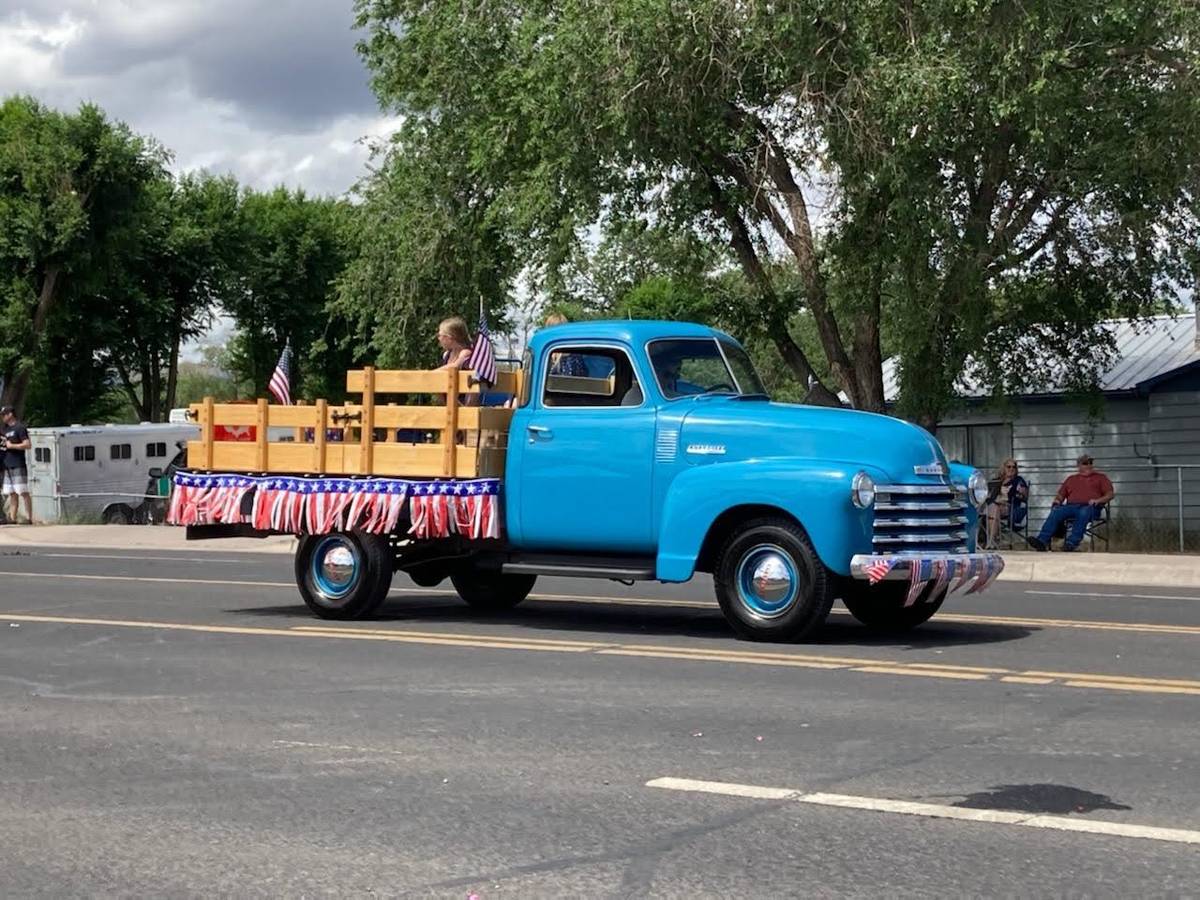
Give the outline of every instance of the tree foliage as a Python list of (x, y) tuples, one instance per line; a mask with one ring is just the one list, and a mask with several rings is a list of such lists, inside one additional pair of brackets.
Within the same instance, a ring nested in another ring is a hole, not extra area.
[[(1195, 232), (1195, 215), (1184, 189), (1195, 182), (1200, 121), (1196, 61), (1200, 11), (1186, 0), (1111, 0), (1082, 7), (1045, 0), (920, 0), (906, 3), (728, 0), (514, 0), (465, 4), (448, 0), (357, 0), (362, 52), (379, 98), (406, 121), (367, 198), (382, 222), (419, 229), (424, 239), (393, 232), (390, 247), (421, 275), (399, 280), (412, 312), (424, 308), (459, 238), (472, 271), (525, 272), (553, 293), (564, 265), (590, 229), (638, 221), (701, 237), (739, 268), (751, 298), (739, 312), (743, 336), (769, 341), (802, 383), (817, 379), (815, 395), (829, 401), (840, 389), (856, 407), (883, 409), (883, 329), (900, 351), (906, 408), (927, 422), (937, 418), (968, 359), (993, 386), (1011, 379), (1012, 343), (995, 337), (1014, 333), (1036, 353), (1082, 372), (1104, 345), (1097, 323), (1107, 315), (1145, 313), (1181, 275), (1181, 237)], [(817, 366), (792, 326), (800, 309), (811, 323), (827, 365)], [(786, 269), (797, 295), (777, 276)]]

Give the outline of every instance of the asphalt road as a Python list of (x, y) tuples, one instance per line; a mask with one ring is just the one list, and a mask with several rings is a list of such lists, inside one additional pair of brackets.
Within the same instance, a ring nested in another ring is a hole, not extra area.
[(290, 558), (276, 555), (45, 550), (0, 557), (0, 718), (1, 896), (418, 896), (422, 897), (1149, 896), (1200, 896), (1200, 595), (1198, 591), (1000, 583), (984, 596), (954, 597), (931, 623), (900, 639), (871, 633), (837, 609), (820, 640), (804, 645), (754, 645), (732, 639), (704, 582), (675, 587), (543, 579), (531, 600), (503, 618), (476, 615), (445, 589), (427, 590), (398, 577), (392, 601), (374, 622), (327, 623), (309, 617), (292, 586)]

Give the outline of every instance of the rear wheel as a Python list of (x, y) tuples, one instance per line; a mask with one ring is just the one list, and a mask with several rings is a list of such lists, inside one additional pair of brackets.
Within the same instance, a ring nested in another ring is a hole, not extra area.
[(761, 641), (799, 641), (809, 636), (821, 627), (829, 613), (834, 597), (834, 578), (819, 559), (803, 529), (789, 519), (772, 517), (748, 521), (728, 538), (721, 552), (714, 576), (716, 595), (726, 619), (740, 638)]
[(344, 620), (364, 617), (374, 612), (387, 596), (393, 572), (391, 548), (386, 537), (356, 532), (340, 532), (331, 534), (302, 537), (295, 558), (296, 581), (305, 603), (313, 613), (322, 618)]
[(452, 573), (450, 579), (459, 596), (471, 607), (483, 611), (497, 612), (513, 608), (527, 597), (536, 583), (536, 575), (507, 574), (470, 567)]
[(108, 507), (104, 510), (102, 518), (103, 524), (112, 525), (128, 525), (133, 523), (134, 519), (134, 513), (131, 507), (125, 504), (115, 504)]
[(907, 582), (882, 582), (873, 586), (863, 581), (846, 579), (842, 599), (850, 613), (863, 625), (882, 631), (901, 632), (910, 630), (924, 623), (940, 609), (948, 593), (948, 586), (942, 586), (937, 596), (933, 596), (934, 584), (927, 585), (909, 607), (904, 605), (909, 586)]

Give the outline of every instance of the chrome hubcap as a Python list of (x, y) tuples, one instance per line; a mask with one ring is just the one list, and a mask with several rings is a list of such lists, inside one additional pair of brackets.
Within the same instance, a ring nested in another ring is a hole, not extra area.
[(312, 584), (319, 599), (334, 605), (343, 600), (353, 591), (361, 575), (361, 564), (357, 550), (348, 539), (342, 536), (330, 536), (322, 539), (313, 553), (311, 565)]
[(754, 547), (743, 556), (738, 568), (737, 581), (739, 599), (748, 611), (756, 618), (769, 619), (781, 616), (793, 605), (798, 594), (798, 577), (795, 565), (790, 555), (778, 546), (766, 544)]

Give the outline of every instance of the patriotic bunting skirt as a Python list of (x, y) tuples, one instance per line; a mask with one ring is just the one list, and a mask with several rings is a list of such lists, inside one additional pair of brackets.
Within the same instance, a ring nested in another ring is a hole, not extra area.
[(883, 557), (873, 562), (864, 569), (870, 584), (874, 585), (883, 580), (893, 568), (900, 564), (909, 565), (908, 589), (904, 605), (911, 606), (929, 584), (934, 584), (928, 596), (932, 600), (948, 587), (951, 593), (974, 581), (965, 593), (969, 594), (984, 590), (999, 576), (1004, 567), (1002, 559), (957, 559), (953, 557), (938, 559), (906, 559), (902, 557)]
[(418, 538), (435, 538), (458, 534), (472, 539), (499, 538), (499, 479), (432, 481), (385, 478), (309, 478), (289, 476), (258, 476), (180, 471), (174, 474), (167, 521), (176, 525), (242, 524), (263, 531), (303, 534), (322, 534), (337, 531), (359, 530), (379, 534), (391, 533), (404, 522), (408, 534)]

